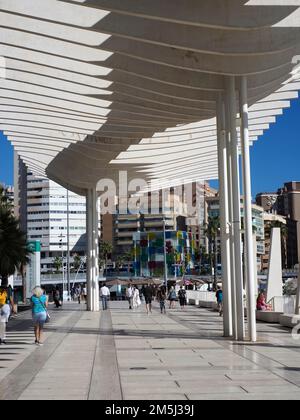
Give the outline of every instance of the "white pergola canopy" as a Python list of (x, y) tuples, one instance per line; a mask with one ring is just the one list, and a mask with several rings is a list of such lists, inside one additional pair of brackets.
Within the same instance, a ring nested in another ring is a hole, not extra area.
[(148, 188), (158, 188), (192, 181), (218, 178), (216, 116), (216, 103), (219, 93), (224, 91), (224, 76), (247, 76), (250, 107), (250, 139), (252, 143), (260, 137), (298, 94), (300, 86), (300, 70), (297, 66), (297, 56), (300, 52), (300, 2), (284, 0), (271, 1), (215, 0), (86, 0), (68, 1), (46, 0), (0, 0), (0, 54), (6, 60), (6, 78), (0, 79), (0, 127), (31, 171), (40, 175), (45, 175), (82, 194), (102, 178), (117, 178), (118, 170), (127, 169), (131, 177), (144, 177), (153, 184)]

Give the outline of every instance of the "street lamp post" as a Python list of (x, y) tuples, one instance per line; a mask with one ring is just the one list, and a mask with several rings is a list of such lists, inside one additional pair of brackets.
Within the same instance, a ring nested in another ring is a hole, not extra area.
[(62, 250), (62, 276), (63, 288), (63, 292), (64, 294), (65, 284), (64, 267), (64, 256), (63, 241), (63, 237), (64, 237), (62, 233), (60, 236), (61, 240), (60, 238), (60, 246)]
[(70, 281), (70, 227), (69, 208), (69, 192), (67, 189), (67, 277), (68, 297), (68, 301), (70, 301), (71, 290)]
[(168, 271), (167, 263), (166, 246), (166, 225), (165, 214), (163, 217), (163, 232), (164, 250), (164, 281), (166, 289), (166, 292), (168, 289), (168, 276), (167, 269)]

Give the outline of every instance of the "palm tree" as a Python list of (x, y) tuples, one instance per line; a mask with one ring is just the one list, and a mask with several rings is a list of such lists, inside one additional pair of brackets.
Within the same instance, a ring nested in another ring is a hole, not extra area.
[(53, 265), (56, 271), (56, 273), (59, 273), (61, 269), (63, 264), (62, 262), (62, 258), (57, 256), (53, 260)]
[(124, 256), (120, 255), (117, 258), (116, 262), (116, 266), (118, 274), (119, 276), (120, 274), (120, 267), (123, 266), (123, 265), (125, 261), (125, 260)]
[(12, 214), (10, 209), (6, 204), (4, 199), (4, 204), (0, 203), (0, 274), (3, 286), (7, 286), (8, 282), (8, 277), (14, 274), (16, 270), (20, 270), (21, 266), (27, 264), (30, 252), (27, 245), (26, 235), (19, 229), (19, 222)]
[(8, 196), (7, 189), (3, 187), (4, 186), (0, 184), (0, 204), (1, 208), (5, 208), (11, 211), (12, 209), (12, 205), (10, 201), (9, 200)]
[(130, 265), (132, 262), (134, 258), (134, 253), (130, 251), (126, 253), (125, 252), (124, 258), (127, 263), (127, 271), (129, 275), (130, 272)]
[(73, 257), (73, 262), (74, 268), (76, 272), (78, 271), (81, 265), (82, 261), (82, 260), (79, 254), (74, 254)]
[(102, 267), (103, 262), (104, 264), (104, 272), (106, 275), (107, 271), (107, 263), (109, 258), (111, 258), (111, 255), (113, 251), (113, 247), (111, 243), (103, 241), (100, 241), (99, 244), (99, 267)]
[(217, 239), (219, 235), (220, 229), (220, 218), (218, 217), (209, 217), (208, 219), (208, 223), (206, 224), (205, 235), (207, 235), (209, 241), (210, 247), (210, 260), (211, 270), (212, 272), (214, 266), (214, 274), (213, 289), (217, 291), (217, 270), (218, 256)]
[(196, 252), (196, 261), (198, 261), (199, 265), (199, 272), (201, 275), (203, 260), (205, 260), (206, 256), (206, 251), (205, 246), (201, 245), (200, 245), (199, 249)]

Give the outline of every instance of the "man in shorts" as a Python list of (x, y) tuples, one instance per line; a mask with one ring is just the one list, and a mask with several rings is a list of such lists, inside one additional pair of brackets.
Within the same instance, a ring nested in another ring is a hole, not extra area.
[(153, 295), (153, 291), (149, 283), (145, 288), (144, 291), (144, 296), (146, 305), (146, 309), (148, 316), (150, 311), (151, 314), (152, 312), (152, 305)]

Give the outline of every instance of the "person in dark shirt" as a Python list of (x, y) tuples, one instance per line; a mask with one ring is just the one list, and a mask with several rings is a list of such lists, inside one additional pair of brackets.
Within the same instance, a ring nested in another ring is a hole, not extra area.
[(164, 314), (162, 313), (166, 314), (166, 309), (165, 305), (166, 297), (165, 289), (162, 287), (160, 287), (157, 292), (156, 298), (157, 296), (157, 301), (159, 302), (160, 306), (161, 313)]
[(152, 312), (152, 305), (153, 295), (153, 291), (149, 283), (145, 288), (144, 291), (144, 296), (146, 305), (146, 309), (148, 316), (150, 311), (151, 314)]
[(181, 310), (185, 310), (184, 309), (186, 305), (186, 291), (181, 285), (179, 292), (178, 291), (178, 296), (180, 304)]

